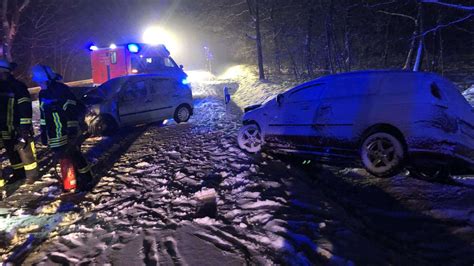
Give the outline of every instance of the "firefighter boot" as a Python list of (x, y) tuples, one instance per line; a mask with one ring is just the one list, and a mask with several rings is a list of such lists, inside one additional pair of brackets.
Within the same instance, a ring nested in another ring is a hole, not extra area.
[(1, 169), (0, 171), (0, 200), (4, 200), (2, 199), (6, 198), (5, 181), (1, 176)]
[(25, 172), (24, 165), (16, 147), (16, 141), (9, 140), (4, 142), (7, 155), (7, 156), (11, 164), (11, 168), (13, 169), (13, 177), (9, 179), (8, 179), (7, 183), (12, 184), (25, 179)]
[(71, 159), (66, 157), (67, 158), (64, 158), (60, 159), (61, 174), (62, 178), (63, 186), (64, 191), (69, 192), (75, 192), (76, 188), (77, 188), (76, 181), (76, 175), (75, 171), (74, 166)]
[(36, 157), (36, 153), (34, 143), (33, 141), (27, 141), (25, 144), (18, 148), (18, 152), (21, 159), (24, 165), (24, 169), (28, 184), (31, 184), (38, 180), (39, 174), (38, 170), (38, 166)]
[(91, 166), (88, 164), (86, 164), (86, 166), (78, 169), (78, 189), (81, 191), (89, 191), (92, 189), (93, 185), (93, 177), (91, 169)]

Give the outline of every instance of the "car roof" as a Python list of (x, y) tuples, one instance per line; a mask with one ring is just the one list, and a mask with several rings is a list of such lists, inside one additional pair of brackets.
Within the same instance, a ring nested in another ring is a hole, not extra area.
[(303, 87), (312, 85), (317, 84), (322, 82), (326, 82), (346, 77), (358, 77), (362, 76), (374, 75), (381, 76), (393, 74), (403, 74), (409, 76), (421, 76), (432, 77), (430, 78), (436, 77), (441, 78), (437, 74), (430, 72), (422, 72), (403, 70), (365, 70), (361, 71), (356, 71), (334, 74), (329, 75), (320, 77), (297, 86), (298, 87)]

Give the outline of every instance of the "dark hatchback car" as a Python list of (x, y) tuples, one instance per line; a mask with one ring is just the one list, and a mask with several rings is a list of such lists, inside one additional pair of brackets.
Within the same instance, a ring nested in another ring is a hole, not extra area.
[(442, 175), (457, 174), (461, 175), (474, 173), (474, 114), (473, 109), (453, 83), (435, 74), (418, 72), (392, 71), (364, 71), (327, 76), (302, 84), (279, 95), (265, 104), (249, 107), (243, 117), (243, 126), (238, 135), (239, 146), (249, 152), (257, 152), (264, 147), (274, 151), (304, 155), (323, 162), (341, 164), (349, 166), (360, 165), (373, 175), (383, 177), (394, 176), (408, 166), (414, 173), (432, 177)]

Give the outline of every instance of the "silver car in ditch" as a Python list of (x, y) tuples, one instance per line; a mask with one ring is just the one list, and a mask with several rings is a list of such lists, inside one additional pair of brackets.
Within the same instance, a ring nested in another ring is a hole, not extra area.
[(193, 101), (191, 89), (185, 77), (181, 79), (158, 74), (141, 74), (137, 75), (125, 76), (112, 79), (86, 93), (83, 97), (84, 102), (88, 105), (90, 110), (85, 119), (89, 127), (89, 131), (94, 135), (108, 135), (113, 133), (117, 128), (161, 121), (172, 118), (178, 123), (187, 122), (193, 113)]

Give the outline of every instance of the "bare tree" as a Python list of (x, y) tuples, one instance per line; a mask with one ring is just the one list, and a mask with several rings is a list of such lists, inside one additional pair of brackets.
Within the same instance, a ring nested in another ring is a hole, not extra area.
[(248, 9), (252, 19), (255, 24), (255, 31), (256, 35), (253, 39), (255, 40), (257, 49), (257, 60), (259, 72), (259, 79), (264, 81), (265, 77), (263, 58), (262, 39), (261, 34), (260, 23), (261, 25), (260, 8), (260, 1), (256, 0), (247, 0)]
[(17, 36), (20, 25), (20, 21), (21, 17), (25, 10), (30, 4), (30, 0), (25, 0), (21, 1), (15, 0), (3, 0), (1, 14), (3, 35), (2, 36), (3, 52), (3, 56), (7, 58), (8, 61), (13, 61), (12, 50), (15, 38)]

